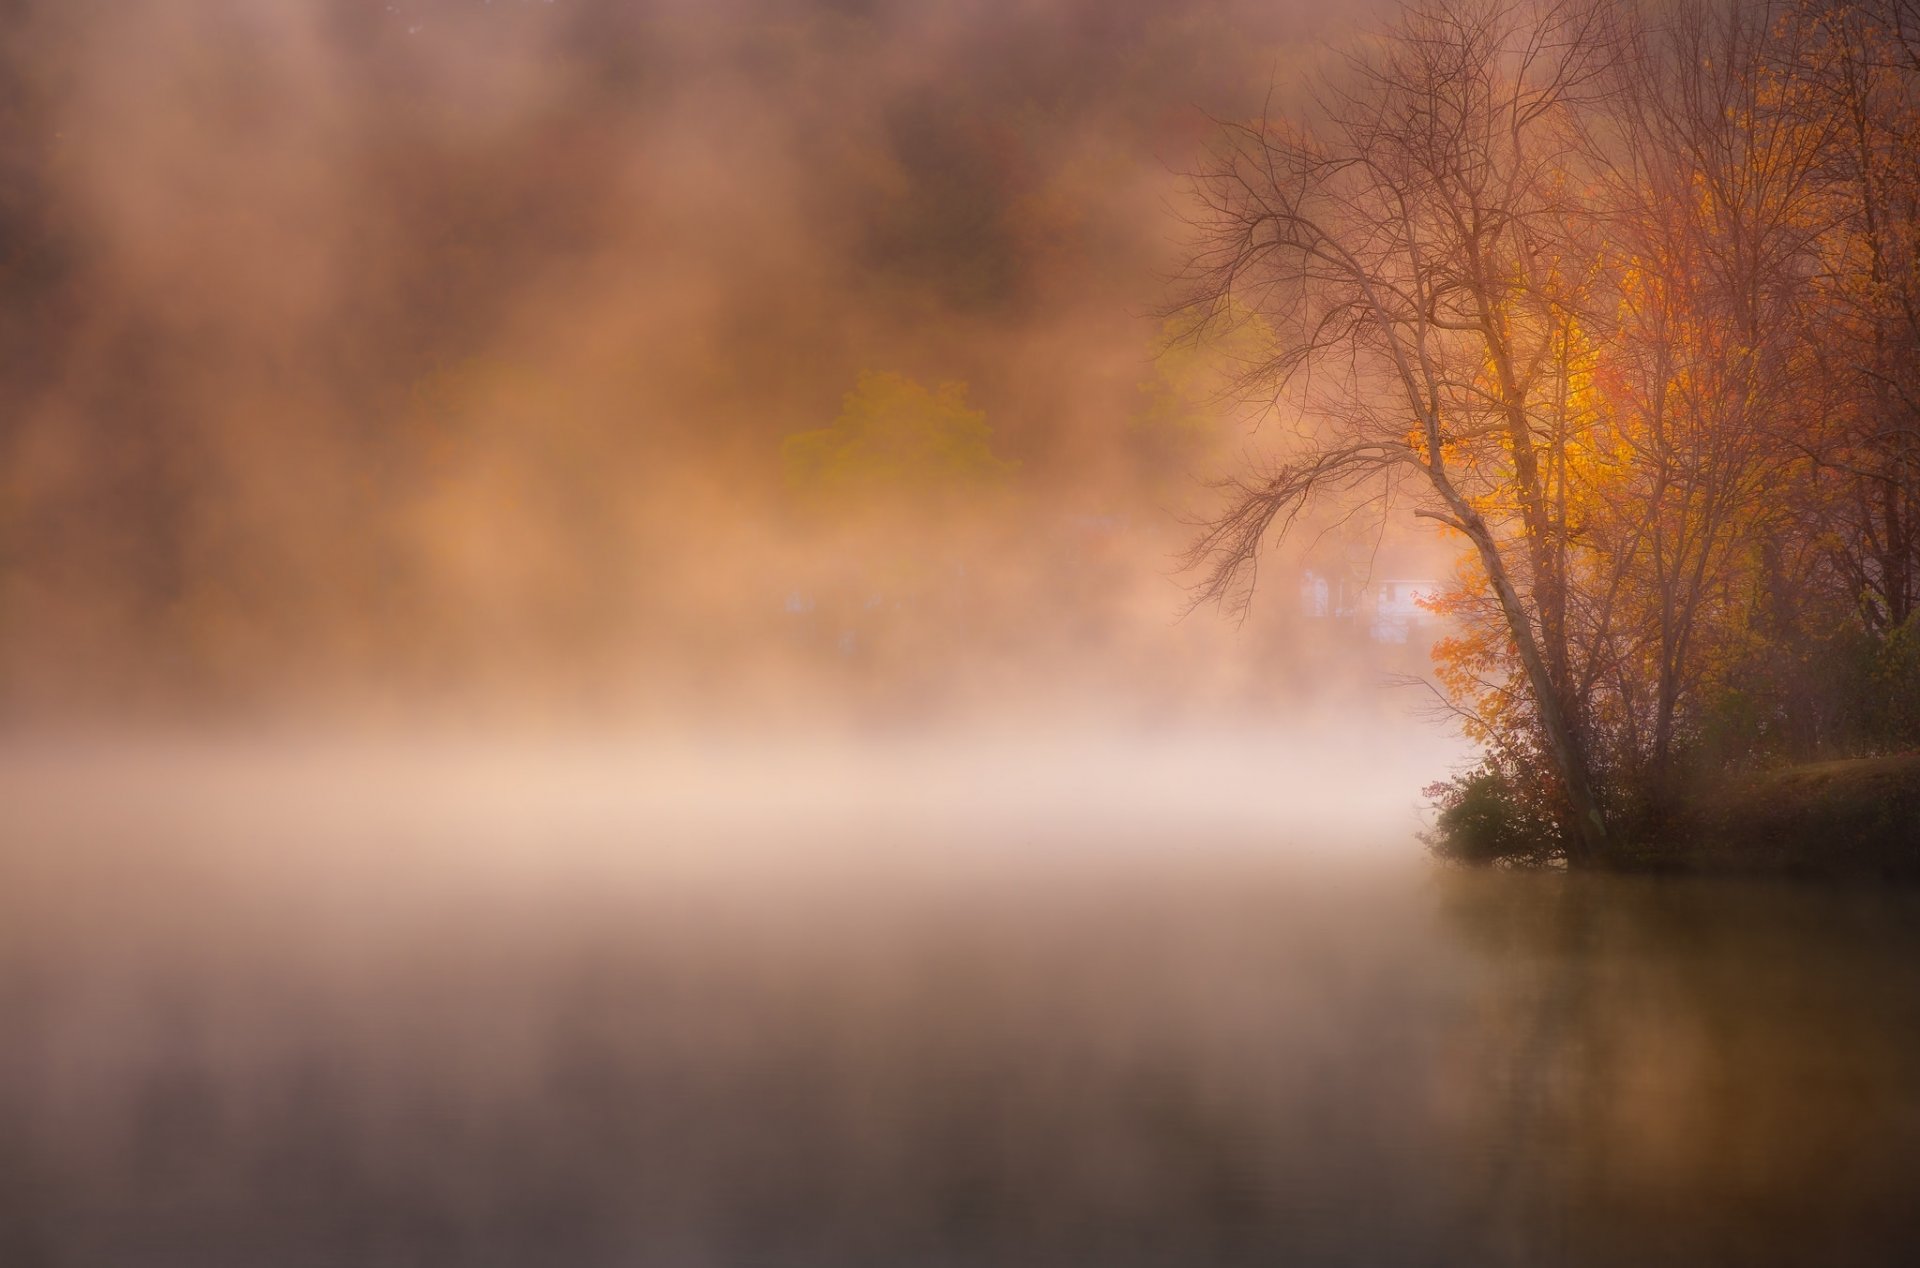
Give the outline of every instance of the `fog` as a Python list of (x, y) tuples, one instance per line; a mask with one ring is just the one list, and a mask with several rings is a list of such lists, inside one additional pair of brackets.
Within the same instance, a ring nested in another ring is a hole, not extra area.
[[(1183, 249), (1186, 179), (1221, 116), (1239, 116), (1328, 56), (1329, 15), (1311, 6), (538, 3), (61, 3), (12, 5), (5, 65), (7, 414), (0, 424), (0, 691), (13, 715), (420, 711), (498, 706), (643, 714), (836, 710), (878, 694), (894, 709), (998, 706), (1046, 687), (1064, 696), (1192, 701), (1195, 677), (1272, 681), (1274, 652), (1207, 617), (1170, 633), (1188, 597), (1174, 559), (1215, 477), (1260, 445), (1258, 404), (1227, 400), (1228, 362), (1159, 361), (1168, 282)], [(866, 375), (894, 376), (884, 412), (949, 383), (981, 417), (998, 478), (987, 495), (939, 465), (906, 473), (861, 450), (853, 478), (817, 488), (782, 459), (789, 438), (834, 427)], [(780, 614), (808, 602), (831, 650), (871, 605), (893, 614), (888, 631), (855, 630), (861, 664), (809, 645)], [(1422, 576), (1449, 565), (1452, 553), (1410, 534)]]
[(1222, 734), (1212, 743), (1049, 743), (1027, 734), (793, 748), (770, 740), (287, 742), (47, 743), (0, 760), (9, 847), (0, 932), (0, 1255), (18, 1265), (387, 1262), (502, 1264), (1236, 1264), (1270, 1259), (1384, 1263), (1894, 1263), (1913, 1236), (1914, 913), (1911, 895), (1429, 869), (1407, 847), (1406, 777), (1430, 756), (1360, 732), (1327, 732), (1312, 746)]
[(1423, 679), (1448, 625), (1423, 612), (1383, 620), (1370, 584), (1447, 582), (1461, 551), (1390, 499), (1316, 505), (1270, 553), (1247, 612), (1199, 604), (1182, 556), (1230, 478), (1287, 449), (1312, 422), (1241, 389), (1269, 348), (1258, 323), (1203, 341), (1170, 303), (1193, 236), (1195, 171), (1226, 121), (1296, 100), (1386, 6), (1138, 0), (0, 0), (0, 1265), (848, 1265), (1890, 1263), (1919, 1234), (1903, 1180), (1920, 1161), (1912, 896), (1443, 869), (1426, 857), (1427, 787), (1474, 756)]

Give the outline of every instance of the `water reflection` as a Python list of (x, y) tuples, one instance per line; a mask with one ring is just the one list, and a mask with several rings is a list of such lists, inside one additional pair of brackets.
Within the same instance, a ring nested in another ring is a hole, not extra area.
[(1558, 877), (1449, 877), (1443, 901), (1451, 929), (1486, 964), (1485, 1009), (1471, 1042), (1489, 1060), (1482, 1078), (1483, 1131), (1515, 1150), (1512, 1184), (1535, 1235), (1557, 1237), (1554, 1255), (1568, 1262), (1896, 1263), (1910, 1256), (1920, 1230), (1909, 1183), (1920, 1157), (1920, 903), (1911, 895), (1751, 884)]
[(569, 864), (516, 875), (345, 855), (189, 850), (151, 821), (139, 850), (96, 837), (37, 852), (0, 900), (0, 1256), (2, 1264), (1024, 1265), (1893, 1263), (1920, 1232), (1909, 1198), (1920, 1157), (1920, 910), (1912, 899), (1828, 891), (1434, 872), (1402, 861), (1341, 867), (1150, 823), (1091, 868), (1036, 839), (965, 865), (880, 864), (884, 850), (775, 871)]

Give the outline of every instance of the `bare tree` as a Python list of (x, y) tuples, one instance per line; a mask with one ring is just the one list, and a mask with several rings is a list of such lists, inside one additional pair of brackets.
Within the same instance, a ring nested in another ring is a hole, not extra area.
[(1920, 4), (1912, 0), (1872, 0), (1841, 6), (1799, 0), (1782, 26), (1781, 46), (1773, 52), (1779, 79), (1798, 89), (1794, 123), (1823, 143), (1823, 183), (1831, 217), (1817, 289), (1831, 321), (1824, 340), (1836, 399), (1828, 414), (1838, 425), (1809, 440), (1812, 456), (1823, 473), (1844, 483), (1850, 495), (1839, 504), (1837, 561), (1858, 599), (1867, 628), (1884, 635), (1905, 625), (1920, 608)]
[(1610, 833), (1595, 788), (1569, 640), (1567, 454), (1574, 414), (1567, 408), (1567, 372), (1591, 249), (1584, 214), (1569, 191), (1579, 185), (1580, 149), (1567, 115), (1599, 87), (1611, 36), (1603, 9), (1578, 0), (1423, 0), (1322, 91), (1309, 122), (1264, 119), (1232, 127), (1200, 185), (1204, 205), (1188, 303), (1223, 320), (1255, 313), (1282, 335), (1278, 352), (1252, 370), (1247, 382), (1299, 420), (1294, 443), (1273, 468), (1230, 485), (1230, 501), (1191, 548), (1202, 599), (1244, 604), (1264, 545), (1317, 497), (1382, 486), (1412, 491), (1420, 513), (1448, 525), (1471, 543), (1502, 616), (1565, 801), (1570, 862), (1591, 863), (1606, 850)]

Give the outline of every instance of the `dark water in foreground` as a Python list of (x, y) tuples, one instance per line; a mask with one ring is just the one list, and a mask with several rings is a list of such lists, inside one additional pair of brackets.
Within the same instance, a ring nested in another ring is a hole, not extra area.
[[(684, 820), (572, 822), (570, 841), (507, 849), (529, 826), (406, 816), (331, 820), (307, 803), (184, 806), (15, 781), (0, 915), (0, 1265), (763, 1265), (1782, 1264), (1911, 1262), (1920, 1242), (1920, 902), (1913, 897), (1731, 885), (1434, 872), (1407, 851), (1307, 853), (1228, 821), (923, 824), (834, 820), (766, 851), (728, 850)], [(834, 832), (880, 844), (840, 850)]]

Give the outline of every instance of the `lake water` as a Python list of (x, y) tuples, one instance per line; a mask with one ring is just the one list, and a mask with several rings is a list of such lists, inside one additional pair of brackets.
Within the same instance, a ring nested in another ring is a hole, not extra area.
[(324, 757), (273, 752), (13, 750), (0, 767), (6, 883), (0, 890), (0, 1265), (120, 1265), (1176, 1266), (1306, 1264), (1870, 1264), (1910, 1262), (1920, 1242), (1920, 902), (1908, 894), (1435, 870), (1410, 840), (1401, 789), (1427, 755), (1339, 743), (1265, 749), (1227, 739), (1216, 748), (1044, 755), (841, 747), (792, 763), (763, 750)]

